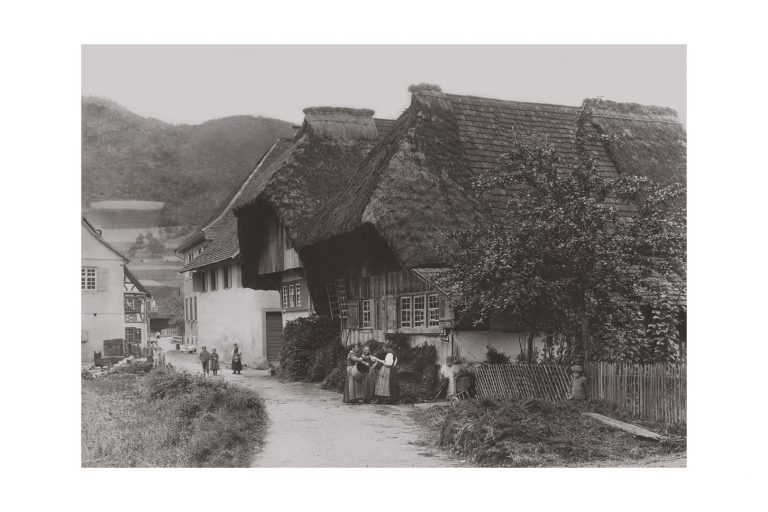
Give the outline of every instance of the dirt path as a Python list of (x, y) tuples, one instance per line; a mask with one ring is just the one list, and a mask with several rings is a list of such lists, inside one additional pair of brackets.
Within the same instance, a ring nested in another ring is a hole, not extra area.
[[(409, 416), (410, 406), (368, 405), (345, 405), (340, 394), (320, 389), (317, 384), (283, 383), (261, 371), (246, 368), (241, 375), (232, 375), (228, 368), (221, 372), (223, 378), (258, 391), (265, 399), (271, 423), (264, 448), (252, 461), (253, 467), (448, 467), (467, 466), (463, 461), (456, 460), (429, 446), (422, 430)], [(181, 354), (169, 350), (167, 360), (177, 366), (182, 366), (192, 371), (200, 372), (196, 354)]]

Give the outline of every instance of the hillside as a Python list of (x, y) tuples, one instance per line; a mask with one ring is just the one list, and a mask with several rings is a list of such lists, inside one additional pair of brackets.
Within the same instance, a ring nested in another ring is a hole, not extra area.
[(93, 97), (82, 97), (82, 202), (85, 207), (92, 201), (126, 199), (166, 202), (159, 220), (160, 225), (196, 225), (203, 221), (218, 204), (225, 199), (252, 168), (276, 138), (292, 136), (291, 123), (262, 117), (236, 116), (208, 121), (198, 125), (175, 125), (137, 115), (111, 101)]

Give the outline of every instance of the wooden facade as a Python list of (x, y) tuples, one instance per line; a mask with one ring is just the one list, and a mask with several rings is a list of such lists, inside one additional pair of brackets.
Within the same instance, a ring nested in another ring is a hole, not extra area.
[[(339, 314), (342, 318), (343, 340), (346, 344), (376, 339), (382, 342), (388, 334), (400, 333), (419, 339), (445, 336), (445, 327), (452, 319), (452, 312), (443, 294), (432, 285), (409, 269), (399, 266), (385, 242), (369, 227), (311, 248), (303, 253), (309, 284), (316, 310), (322, 314)], [(334, 301), (342, 303), (340, 307), (333, 307)]]
[(244, 286), (255, 289), (271, 289), (280, 290), (280, 273), (301, 268), (302, 262), (285, 229), (272, 208), (263, 204), (248, 209), (238, 219), (238, 230), (240, 234), (240, 246), (243, 275), (242, 280)]

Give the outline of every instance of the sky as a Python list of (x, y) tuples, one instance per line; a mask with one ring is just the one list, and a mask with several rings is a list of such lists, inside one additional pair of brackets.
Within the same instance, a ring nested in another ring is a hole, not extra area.
[(264, 116), (300, 123), (303, 118), (302, 109), (309, 106), (343, 106), (375, 109), (376, 117), (396, 118), (410, 103), (409, 85), (425, 82), (439, 85), (444, 92), (510, 100), (578, 106), (584, 98), (592, 97), (673, 107), (682, 122), (686, 123), (686, 49), (685, 45), (243, 45), (82, 45), (82, 94), (109, 98), (137, 114), (176, 124), (193, 124), (230, 115)]

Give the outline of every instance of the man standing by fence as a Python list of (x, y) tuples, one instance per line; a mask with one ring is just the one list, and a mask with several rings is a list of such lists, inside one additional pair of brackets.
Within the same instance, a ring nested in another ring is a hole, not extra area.
[(573, 365), (571, 369), (573, 379), (572, 382), (572, 390), (569, 399), (574, 400), (587, 400), (586, 387), (586, 379), (584, 375), (582, 366), (578, 365)]

